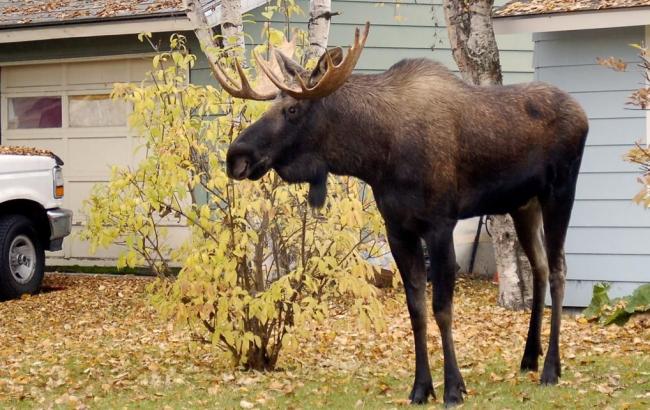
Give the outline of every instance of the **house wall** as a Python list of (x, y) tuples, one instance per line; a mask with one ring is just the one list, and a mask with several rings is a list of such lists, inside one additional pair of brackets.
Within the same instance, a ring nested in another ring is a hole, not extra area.
[[(403, 58), (423, 57), (435, 59), (456, 70), (448, 42), (443, 9), (439, 0), (402, 0), (398, 2), (366, 0), (333, 0), (331, 9), (342, 14), (333, 17), (330, 35), (330, 45), (346, 47), (352, 42), (354, 30), (370, 20), (372, 26), (366, 47), (357, 67), (360, 73), (375, 73), (383, 71)], [(0, 44), (0, 64), (26, 61), (93, 57), (152, 52), (150, 44), (138, 42), (136, 35), (66, 39), (10, 44)], [(532, 57), (532, 43), (530, 34), (498, 36), (505, 83), (512, 83), (529, 81), (533, 78)], [(467, 269), (476, 228), (477, 219), (459, 223), (455, 233), (457, 258), (463, 270)], [(198, 84), (215, 84), (206, 60), (192, 32), (187, 34), (190, 50), (200, 58), (191, 72), (191, 82)], [(475, 270), (491, 275), (495, 270), (494, 258), (489, 238), (483, 230)], [(260, 38), (261, 24), (248, 24), (244, 29), (255, 38)], [(156, 33), (152, 41), (156, 44), (165, 44), (171, 33)], [(308, 14), (296, 18), (292, 26), (306, 29)], [(251, 12), (249, 20), (264, 21), (261, 8)], [(280, 28), (284, 27), (282, 16), (276, 13), (273, 19), (274, 26)], [(308, 13), (308, 1), (301, 0), (297, 3)]]
[[(443, 9), (439, 0), (404, 0), (398, 1), (352, 0), (332, 0), (332, 11), (342, 13), (333, 17), (330, 31), (329, 46), (348, 47), (353, 40), (355, 28), (360, 27), (368, 20), (371, 24), (370, 34), (361, 57), (357, 65), (357, 72), (364, 73), (382, 72), (403, 58), (416, 58), (420, 57), (434, 59), (457, 71), (448, 41)], [(497, 35), (505, 83), (525, 82), (532, 80), (532, 43), (530, 34)], [(305, 11), (305, 15), (293, 17), (291, 27), (306, 30), (308, 17), (309, 2), (305, 0), (298, 0), (297, 4)], [(211, 75), (206, 60), (199, 60), (196, 69), (196, 80), (202, 82), (211, 81)], [(261, 39), (262, 24), (245, 24), (245, 31), (255, 39)], [(263, 7), (251, 12), (248, 21), (267, 21), (262, 15)], [(281, 29), (285, 27), (283, 16), (276, 12), (271, 20), (274, 26)], [(495, 1), (497, 5), (506, 1)]]
[[(622, 28), (534, 34), (535, 79), (554, 84), (571, 93), (583, 106), (589, 117), (590, 129), (582, 163), (566, 246), (568, 271), (565, 306), (584, 306), (589, 303), (593, 285), (601, 280), (612, 283), (612, 296), (628, 294), (642, 283), (650, 282), (650, 249), (647, 242), (650, 237), (650, 214), (630, 200), (640, 188), (636, 180), (639, 173), (638, 167), (623, 161), (622, 156), (638, 141), (646, 141), (646, 115), (644, 111), (627, 109), (625, 105), (627, 98), (642, 82), (641, 74), (635, 64), (638, 59), (636, 50), (628, 45), (644, 43), (645, 27)], [(617, 56), (630, 63), (628, 72), (616, 72), (598, 65), (595, 58)]]

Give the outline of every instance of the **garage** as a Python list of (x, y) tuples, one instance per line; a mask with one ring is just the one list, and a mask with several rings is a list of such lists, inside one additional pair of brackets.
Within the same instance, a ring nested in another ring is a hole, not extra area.
[(92, 257), (88, 252), (87, 245), (75, 238), (74, 233), (78, 231), (83, 219), (82, 206), (94, 184), (107, 181), (112, 165), (124, 166), (137, 164), (133, 154), (137, 142), (127, 126), (128, 105), (111, 99), (109, 95), (115, 82), (141, 82), (151, 66), (151, 55), (123, 57), (118, 56), (96, 59), (81, 59), (59, 60), (55, 63), (34, 62), (5, 65), (0, 68), (0, 117), (2, 145), (22, 145), (51, 150), (63, 159), (66, 188), (65, 207), (74, 210), (74, 221), (73, 236), (66, 240), (62, 251), (51, 255), (49, 263), (55, 265), (64, 262), (61, 258), (83, 260), (114, 256), (115, 250), (101, 251)]

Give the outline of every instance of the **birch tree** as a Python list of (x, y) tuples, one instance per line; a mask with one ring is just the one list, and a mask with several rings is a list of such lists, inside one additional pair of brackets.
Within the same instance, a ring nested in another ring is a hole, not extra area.
[(330, 20), (333, 15), (331, 11), (331, 0), (310, 0), (310, 17), (308, 25), (309, 45), (308, 49), (306, 51), (307, 60), (314, 58), (319, 58), (327, 49), (330, 26)]
[(224, 48), (232, 48), (240, 50), (243, 50), (245, 46), (243, 30), (242, 13), (242, 9), (241, 0), (221, 0), (221, 33), (223, 37)]
[[(242, 54), (245, 49), (245, 44), (243, 30), (241, 0), (221, 0), (221, 33), (223, 37), (223, 47), (229, 49), (229, 54)], [(214, 61), (214, 56), (206, 49), (218, 47), (214, 38), (213, 33), (207, 22), (201, 7), (200, 0), (184, 0), (186, 12), (189, 19), (195, 28), (194, 30), (197, 37), (208, 58)]]
[[(444, 0), (443, 3), (449, 38), (454, 58), (465, 81), (472, 84), (482, 86), (502, 84), (502, 75), (498, 50), (491, 19), (493, 0)], [(492, 239), (499, 278), (499, 304), (510, 309), (521, 309), (530, 308), (532, 301), (532, 274), (530, 265), (517, 239), (512, 220), (508, 215), (491, 216)]]

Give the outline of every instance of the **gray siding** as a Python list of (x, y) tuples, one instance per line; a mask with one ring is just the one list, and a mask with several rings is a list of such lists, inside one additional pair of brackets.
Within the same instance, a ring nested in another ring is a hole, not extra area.
[(577, 188), (576, 197), (566, 244), (568, 270), (565, 306), (584, 306), (589, 303), (593, 285), (601, 281), (612, 282), (612, 295), (617, 296), (631, 293), (640, 284), (650, 281), (650, 249), (647, 242), (650, 237), (650, 213), (630, 201), (639, 188), (636, 178), (639, 172), (636, 166), (623, 161), (622, 157), (635, 143), (646, 136), (645, 111), (625, 109), (626, 98), (640, 85), (641, 77), (635, 65), (631, 64), (628, 72), (621, 73), (596, 65), (596, 57), (617, 56), (633, 64), (637, 60), (636, 51), (627, 44), (643, 43), (645, 35), (644, 27), (627, 28), (534, 34), (534, 62), (536, 79), (555, 84), (572, 94), (583, 106), (589, 117), (590, 129)]

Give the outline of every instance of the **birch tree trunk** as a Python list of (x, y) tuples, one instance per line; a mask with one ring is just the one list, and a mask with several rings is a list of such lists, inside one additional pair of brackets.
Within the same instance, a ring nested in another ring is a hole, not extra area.
[[(454, 58), (465, 81), (477, 85), (493, 85), (502, 83), (502, 76), (497, 45), (492, 25), (491, 14), (494, 0), (444, 0), (443, 3), (448, 32)], [(499, 305), (512, 310), (530, 308), (532, 301), (532, 274), (530, 265), (517, 239), (512, 220), (508, 215), (491, 216), (492, 239), (499, 277)]]
[(319, 58), (327, 49), (330, 26), (330, 20), (332, 16), (331, 7), (331, 0), (310, 0), (310, 17), (308, 25), (309, 47), (306, 52), (306, 56), (307, 60), (314, 58)]
[(213, 34), (208, 24), (205, 16), (201, 10), (200, 0), (184, 0), (184, 5), (188, 18), (192, 24), (196, 36), (208, 59), (214, 62), (214, 56), (211, 56), (207, 49), (210, 48), (216, 48), (217, 44), (214, 40)]
[[(241, 5), (241, 0), (221, 0), (221, 31), (224, 38), (222, 46), (232, 48), (230, 55), (242, 55), (245, 49)], [(188, 18), (194, 27), (194, 31), (208, 59), (214, 62), (216, 58), (207, 50), (210, 48), (217, 48), (218, 46), (214, 39), (213, 33), (207, 22), (206, 18), (201, 8), (200, 0), (184, 0), (185, 8)]]
[(245, 48), (245, 44), (243, 31), (242, 12), (241, 0), (221, 0), (221, 29), (224, 40), (223, 41), (224, 48), (237, 48), (236, 54), (242, 55)]

